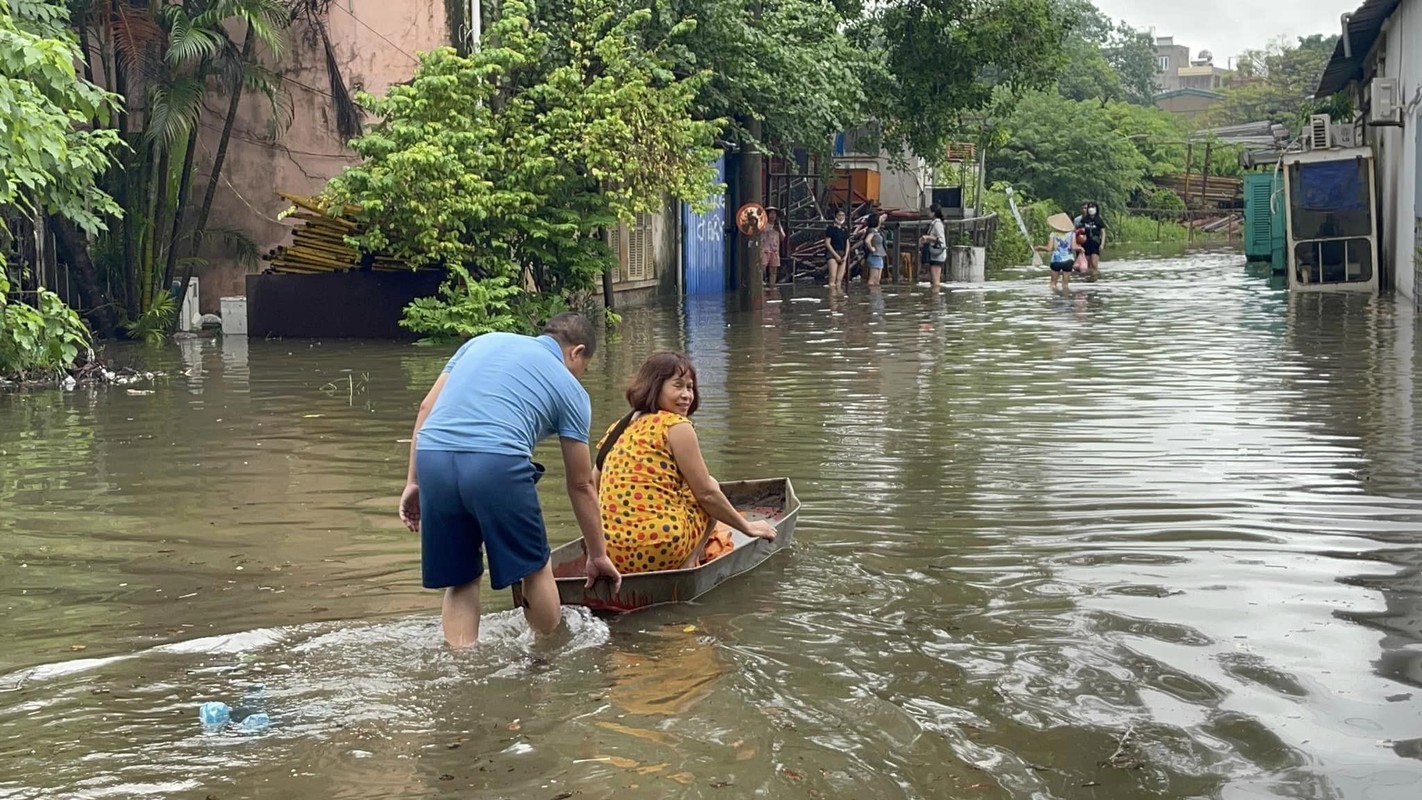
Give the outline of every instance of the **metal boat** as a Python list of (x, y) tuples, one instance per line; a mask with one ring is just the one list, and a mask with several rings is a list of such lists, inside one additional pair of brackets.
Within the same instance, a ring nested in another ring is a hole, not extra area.
[[(776, 528), (778, 536), (772, 541), (748, 536), (738, 531), (732, 532), (734, 548), (729, 552), (699, 566), (673, 570), (624, 574), (621, 590), (614, 595), (610, 581), (600, 580), (591, 588), (585, 588), (584, 568), (586, 556), (583, 540), (579, 539), (554, 549), (550, 556), (561, 602), (566, 605), (581, 605), (598, 612), (621, 613), (667, 603), (686, 602), (696, 599), (722, 583), (757, 567), (773, 555), (791, 547), (800, 504), (788, 478), (770, 479), (722, 483), (720, 487), (732, 504), (749, 520), (769, 520)], [(512, 586), (515, 607), (523, 605), (521, 582)]]

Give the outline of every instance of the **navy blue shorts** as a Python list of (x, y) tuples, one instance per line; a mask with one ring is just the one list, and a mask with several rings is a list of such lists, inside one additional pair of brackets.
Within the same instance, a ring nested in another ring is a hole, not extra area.
[(433, 589), (460, 586), (478, 579), (484, 572), (481, 550), (487, 549), (492, 587), (499, 591), (541, 569), (549, 561), (550, 551), (536, 488), (542, 470), (527, 457), (417, 449), (416, 465), (420, 499), (423, 586)]

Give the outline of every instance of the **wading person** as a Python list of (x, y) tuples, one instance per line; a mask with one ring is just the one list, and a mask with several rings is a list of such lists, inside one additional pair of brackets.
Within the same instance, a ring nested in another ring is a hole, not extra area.
[(1086, 235), (1086, 241), (1084, 245), (1084, 251), (1088, 261), (1088, 280), (1094, 282), (1100, 278), (1100, 256), (1105, 244), (1107, 225), (1100, 215), (1098, 205), (1092, 201), (1083, 205), (1082, 215), (1075, 220), (1076, 226), (1084, 231)]
[(523, 580), (526, 620), (539, 635), (551, 634), (561, 623), (561, 607), (549, 561), (550, 549), (535, 485), (542, 468), (531, 460), (536, 442), (553, 435), (559, 436), (569, 497), (589, 555), (586, 572), (589, 587), (600, 576), (620, 587), (621, 577), (606, 554), (589, 448), (590, 399), (579, 382), (597, 345), (592, 323), (579, 314), (565, 313), (552, 318), (539, 338), (494, 332), (473, 338), (456, 352), (421, 404), (416, 421), (405, 488), (399, 504), (399, 516), (409, 529), (421, 533), (423, 586), (444, 591), (441, 620), (446, 641), (456, 648), (477, 643), (480, 611), (479, 590), (484, 567), (481, 551), (487, 551), (491, 584), (496, 591)]
[(1055, 291), (1060, 283), (1063, 291), (1068, 290), (1076, 255), (1080, 250), (1076, 238), (1076, 229), (1071, 218), (1065, 213), (1058, 213), (1048, 218), (1048, 224), (1053, 231), (1046, 246), (1039, 246), (1035, 249), (1049, 257), (1050, 273), (1050, 288)]
[(944, 214), (940, 205), (935, 203), (930, 207), (931, 221), (929, 233), (920, 237), (922, 259), (929, 269), (931, 287), (937, 292), (941, 282), (942, 271), (947, 259), (946, 229), (944, 223)]
[(885, 240), (881, 227), (881, 217), (876, 213), (871, 213), (868, 219), (864, 242), (869, 286), (876, 287), (880, 285), (887, 252)]
[(700, 405), (695, 368), (684, 354), (663, 351), (650, 356), (636, 374), (625, 394), (633, 410), (611, 427), (598, 445), (597, 472), (602, 526), (606, 532), (608, 553), (619, 571), (626, 573), (681, 569), (700, 553), (702, 541), (707, 541), (705, 555), (710, 557), (731, 549), (730, 533), (713, 529), (713, 519), (753, 537), (774, 539), (775, 527), (764, 521), (749, 522), (733, 507), (707, 469), (690, 418)]
[(781, 265), (781, 251), (785, 236), (784, 229), (780, 221), (778, 209), (774, 207), (766, 208), (767, 218), (767, 225), (761, 236), (761, 255), (764, 274), (764, 281), (767, 286), (772, 285), (781, 280), (779, 276)]
[(850, 233), (847, 227), (845, 210), (839, 208), (835, 213), (834, 220), (826, 229), (824, 242), (827, 254), (829, 274), (829, 285), (832, 292), (848, 284), (848, 266)]

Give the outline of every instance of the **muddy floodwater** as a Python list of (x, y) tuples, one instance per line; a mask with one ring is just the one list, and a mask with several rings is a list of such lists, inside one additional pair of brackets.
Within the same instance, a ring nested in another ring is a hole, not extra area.
[[(694, 603), (606, 620), (569, 610), (558, 638), (534, 643), (504, 593), (487, 592), (483, 640), (475, 652), (452, 654), (440, 644), (436, 595), (419, 589), (418, 544), (394, 516), (415, 407), (451, 350), (384, 343), (218, 340), (110, 354), (168, 374), (146, 387), (0, 395), (0, 798), (927, 798), (1142, 800), (1146, 798), (1413, 800), (1422, 796), (1422, 505), (1418, 336), (1410, 303), (1389, 298), (1292, 297), (1231, 254), (1113, 261), (1104, 281), (1059, 298), (1026, 271), (983, 285), (828, 296), (818, 287), (777, 291), (762, 312), (727, 311), (719, 297), (629, 314), (586, 377), (599, 433), (623, 412), (622, 383), (652, 349), (686, 348), (698, 363), (704, 396), (696, 421), (711, 470), (722, 479), (790, 476), (803, 503), (793, 549)], [(210, 699), (271, 718), (266, 732), (203, 734), (196, 707)], [(541, 485), (554, 545), (576, 537), (553, 447), (540, 454), (552, 473)]]

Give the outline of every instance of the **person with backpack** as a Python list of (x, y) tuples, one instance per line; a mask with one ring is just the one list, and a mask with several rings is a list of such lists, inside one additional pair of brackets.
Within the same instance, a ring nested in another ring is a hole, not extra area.
[(865, 254), (868, 270), (867, 282), (869, 286), (876, 287), (880, 285), (887, 254), (885, 238), (881, 228), (881, 216), (876, 213), (871, 213), (868, 218), (865, 236), (862, 244)]
[(942, 271), (947, 259), (946, 227), (944, 223), (944, 212), (939, 204), (935, 203), (930, 207), (931, 223), (929, 233), (920, 237), (922, 261), (929, 267), (931, 285), (934, 291), (938, 291), (941, 281)]

